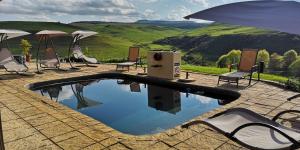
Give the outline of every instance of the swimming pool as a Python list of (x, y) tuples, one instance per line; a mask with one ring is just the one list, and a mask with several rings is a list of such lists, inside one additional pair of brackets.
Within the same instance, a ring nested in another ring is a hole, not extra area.
[[(162, 80), (121, 74), (100, 74), (96, 76), (81, 77), (65, 80), (49, 81), (30, 85), (30, 89), (50, 98), (72, 109), (78, 111), (99, 121), (123, 133), (134, 135), (142, 135), (158, 133), (177, 126), (194, 118), (206, 112), (210, 111), (234, 100), (238, 98), (239, 94), (235, 92), (205, 87), (189, 85)], [(219, 91), (218, 95), (212, 93), (217, 91)]]

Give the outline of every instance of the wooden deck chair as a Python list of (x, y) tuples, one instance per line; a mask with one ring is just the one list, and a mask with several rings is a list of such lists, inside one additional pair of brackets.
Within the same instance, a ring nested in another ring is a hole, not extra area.
[(184, 128), (201, 123), (209, 126), (221, 133), (230, 139), (238, 143), (247, 148), (252, 149), (267, 149), (269, 150), (296, 149), (300, 147), (300, 131), (293, 128), (289, 128), (282, 125), (276, 122), (283, 114), (290, 113), (296, 113), (300, 114), (300, 111), (296, 110), (292, 110), (284, 111), (279, 113), (271, 120), (245, 108), (232, 108), (204, 120), (197, 120), (183, 125), (180, 127)]
[(142, 63), (141, 59), (139, 55), (140, 51), (140, 48), (138, 47), (129, 47), (129, 51), (127, 59), (127, 61), (122, 63), (118, 63), (116, 69), (117, 71), (120, 68), (127, 68), (129, 72), (129, 67), (135, 65), (137, 69), (138, 64), (139, 65), (142, 65)]
[[(230, 72), (225, 74), (220, 75), (218, 81), (218, 86), (220, 82), (220, 81), (232, 83), (236, 83), (238, 88), (239, 82), (239, 80), (243, 78), (249, 77), (249, 85), (251, 85), (252, 77), (252, 76), (254, 72), (258, 72), (258, 77), (260, 80), (259, 67), (256, 63), (257, 59), (258, 51), (257, 49), (244, 49), (241, 54), (241, 56), (239, 64), (231, 64), (229, 68)], [(237, 71), (231, 72), (234, 66), (237, 66)]]

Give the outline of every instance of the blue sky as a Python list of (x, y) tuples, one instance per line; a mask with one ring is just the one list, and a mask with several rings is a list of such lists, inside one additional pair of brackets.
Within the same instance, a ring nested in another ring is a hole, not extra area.
[(211, 7), (228, 3), (237, 2), (247, 0), (2, 0), (0, 3), (0, 21), (13, 21), (17, 20), (26, 21), (58, 21), (66, 23), (77, 21), (105, 21), (128, 22), (133, 22), (140, 19), (157, 20), (183, 20), (182, 17), (197, 11)]

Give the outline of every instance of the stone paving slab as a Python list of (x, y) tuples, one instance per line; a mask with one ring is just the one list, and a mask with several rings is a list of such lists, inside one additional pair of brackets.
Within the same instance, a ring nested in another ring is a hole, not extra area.
[[(2, 70), (0, 72), (0, 87), (0, 105), (5, 145), (6, 149), (18, 149), (23, 150), (30, 149), (83, 149), (87, 150), (96, 149), (122, 149), (151, 149), (168, 150), (203, 149), (212, 149), (225, 150), (246, 149), (210, 128), (204, 125), (197, 125), (193, 126), (188, 129), (183, 129), (179, 126), (161, 133), (152, 135), (134, 136), (121, 133), (92, 118), (70, 109), (56, 102), (27, 89), (25, 86), (32, 83), (57, 79), (88, 75), (106, 72), (115, 72), (115, 65), (98, 65), (98, 68), (83, 68), (79, 71), (69, 71), (65, 72), (59, 71), (47, 71), (43, 74), (38, 74), (33, 77), (26, 77), (7, 73)], [(237, 89), (235, 85), (225, 84), (221, 84), (220, 88), (235, 90), (241, 93), (241, 97), (238, 100), (197, 117), (192, 120), (203, 119), (230, 108), (237, 107), (241, 107), (249, 109), (270, 118), (274, 116), (280, 111), (294, 109), (300, 109), (300, 98), (295, 99), (289, 103), (286, 99), (299, 93), (297, 93), (266, 84), (262, 82), (253, 82), (253, 86), (247, 87), (248, 82), (244, 80), (240, 83), (241, 87)], [(194, 84), (215, 87), (217, 83), (218, 78), (214, 76), (193, 73), (189, 75), (197, 80), (189, 84)], [(286, 125), (300, 128), (300, 124), (297, 114), (289, 114), (281, 117), (279, 121)], [(137, 70), (133, 69), (129, 72), (123, 73), (136, 74), (143, 71), (142, 67)], [(34, 72), (34, 64), (30, 64), (30, 71)], [(63, 64), (64, 69), (69, 66)], [(289, 121), (292, 117), (293, 121)]]

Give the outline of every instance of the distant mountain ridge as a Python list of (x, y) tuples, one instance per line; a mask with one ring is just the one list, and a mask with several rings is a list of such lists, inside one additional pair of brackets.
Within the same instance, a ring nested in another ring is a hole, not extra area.
[(172, 27), (176, 28), (187, 29), (192, 29), (204, 27), (210, 24), (204, 23), (199, 23), (191, 21), (172, 21), (156, 20), (139, 20), (134, 23), (139, 24), (154, 25), (161, 26)]

